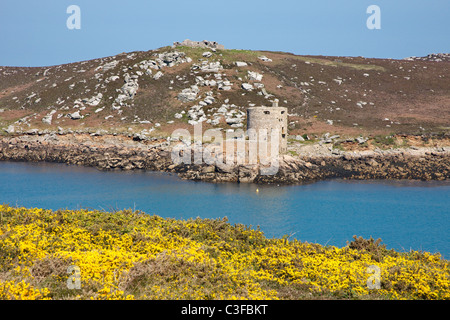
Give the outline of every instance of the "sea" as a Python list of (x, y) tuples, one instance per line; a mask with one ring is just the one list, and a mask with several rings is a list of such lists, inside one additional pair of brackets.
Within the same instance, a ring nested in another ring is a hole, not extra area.
[(336, 179), (299, 185), (258, 184), (242, 183), (213, 183), (182, 180), (173, 174), (147, 171), (101, 171), (95, 168), (53, 163), (0, 162), (0, 203), (29, 208), (62, 209), (85, 209), (109, 211), (128, 209), (143, 211), (147, 214), (180, 219), (200, 218), (221, 219), (226, 217), (231, 224), (243, 224), (255, 229), (259, 228), (269, 238), (285, 237), (325, 245), (342, 247), (352, 240), (354, 235), (366, 238), (382, 239), (387, 248), (405, 252), (415, 250), (441, 254), (446, 259), (450, 259), (450, 181), (372, 180), (361, 181)]

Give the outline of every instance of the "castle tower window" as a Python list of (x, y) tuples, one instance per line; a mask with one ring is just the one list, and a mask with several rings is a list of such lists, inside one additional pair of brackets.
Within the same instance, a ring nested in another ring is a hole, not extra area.
[(270, 114), (270, 111), (264, 111), (264, 114)]

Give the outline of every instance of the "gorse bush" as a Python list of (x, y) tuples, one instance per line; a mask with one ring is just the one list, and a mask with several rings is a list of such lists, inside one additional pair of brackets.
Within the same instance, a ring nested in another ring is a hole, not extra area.
[(347, 240), (347, 244), (350, 249), (354, 249), (361, 252), (367, 253), (371, 255), (372, 259), (378, 262), (381, 261), (382, 257), (386, 255), (396, 256), (396, 252), (393, 250), (387, 250), (387, 249), (385, 244), (381, 244), (382, 240), (379, 238), (375, 241), (371, 236), (369, 239), (365, 239), (362, 237), (357, 237), (355, 234), (353, 237), (354, 240), (349, 243)]
[[(232, 225), (225, 219), (201, 219), (175, 220), (128, 210), (113, 212), (78, 210), (55, 211), (39, 209), (14, 208), (6, 205), (0, 207), (0, 299), (320, 299), (324, 298), (381, 299), (450, 299), (449, 263), (437, 254), (414, 252), (402, 253), (387, 249), (379, 240), (356, 238), (344, 248), (301, 242), (295, 239), (267, 239), (262, 232), (240, 224)], [(368, 289), (369, 266), (378, 266), (380, 285), (378, 289)], [(67, 271), (70, 266), (79, 267), (79, 288), (68, 288), (75, 275)]]

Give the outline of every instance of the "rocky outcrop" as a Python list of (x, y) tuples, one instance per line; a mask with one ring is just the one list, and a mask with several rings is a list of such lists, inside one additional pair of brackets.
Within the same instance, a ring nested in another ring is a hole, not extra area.
[(450, 147), (432, 148), (423, 148), (362, 152), (342, 152), (338, 154), (310, 154), (300, 157), (284, 155), (279, 158), (279, 166), (276, 174), (270, 175), (264, 174), (267, 167), (260, 165), (232, 165), (220, 163), (212, 164), (189, 164), (172, 162), (171, 153), (173, 146), (168, 141), (162, 140), (151, 141), (138, 139), (133, 137), (105, 135), (101, 136), (85, 134), (64, 134), (49, 133), (40, 135), (34, 134), (0, 138), (0, 160), (36, 162), (40, 161), (55, 162), (95, 167), (104, 170), (120, 169), (125, 170), (141, 169), (177, 173), (181, 178), (213, 182), (241, 182), (289, 184), (295, 184), (333, 178), (360, 179), (407, 179), (430, 180), (445, 180), (450, 178)]
[(450, 53), (433, 53), (423, 57), (417, 57), (415, 56), (406, 58), (403, 60), (414, 61), (430, 61), (439, 62), (446, 61), (450, 61)]
[(209, 41), (205, 40), (201, 41), (192, 41), (188, 39), (185, 40), (181, 42), (174, 42), (173, 45), (175, 47), (180, 46), (184, 46), (196, 48), (205, 48), (218, 49), (223, 50), (224, 46), (214, 41)]
[(193, 85), (189, 88), (183, 89), (182, 92), (179, 93), (177, 97), (180, 101), (184, 102), (184, 103), (193, 101), (197, 99), (197, 94), (199, 93), (199, 89), (198, 86), (194, 85)]
[(46, 134), (41, 136), (30, 135), (11, 138), (4, 138), (0, 140), (0, 160), (25, 161), (33, 162), (42, 161), (63, 163), (95, 167), (99, 169), (122, 169), (126, 170), (137, 169), (143, 169), (163, 171), (171, 164), (170, 157), (170, 153), (161, 148), (158, 144), (149, 147), (144, 144), (128, 139), (107, 139), (102, 142), (97, 143), (92, 139), (90, 135), (68, 135), (63, 137), (53, 134)]

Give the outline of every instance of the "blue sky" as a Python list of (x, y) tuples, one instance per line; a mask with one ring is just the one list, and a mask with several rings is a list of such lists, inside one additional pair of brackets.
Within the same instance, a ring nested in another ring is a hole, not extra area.
[[(382, 58), (402, 58), (410, 56), (423, 56), (430, 53), (450, 52), (450, 0), (312, 0), (308, 1), (294, 0), (261, 1), (247, 0), (181, 0), (163, 1), (141, 0), (102, 1), (98, 0), (27, 0), (1, 0), (0, 5), (0, 66), (46, 66), (110, 56), (123, 52), (155, 49), (188, 38), (192, 40), (212, 40), (224, 44), (226, 48), (292, 52), (302, 55), (359, 56)], [(65, 24), (70, 15), (65, 12), (69, 5), (78, 5), (81, 10), (81, 30), (69, 30)], [(378, 5), (381, 10), (381, 30), (369, 30), (365, 24), (370, 15), (365, 12), (369, 5)]]

